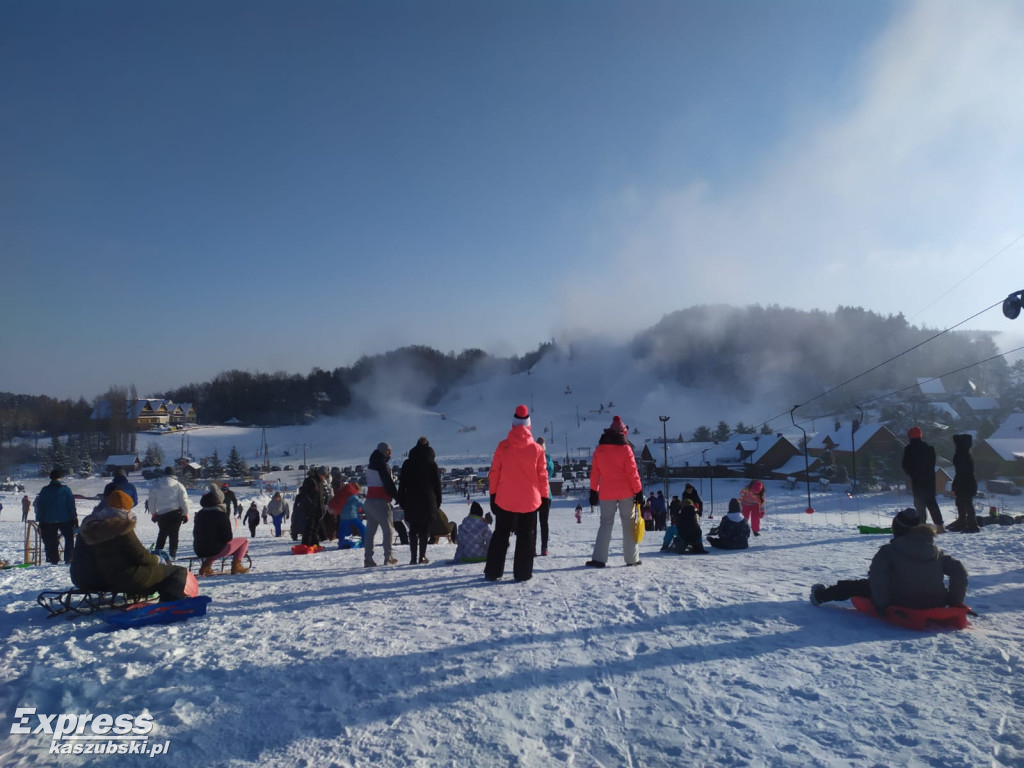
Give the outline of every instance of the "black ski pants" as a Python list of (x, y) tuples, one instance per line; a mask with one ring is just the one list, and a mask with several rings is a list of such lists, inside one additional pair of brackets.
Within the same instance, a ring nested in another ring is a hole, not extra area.
[(157, 516), (158, 534), (156, 544), (156, 549), (160, 550), (164, 549), (164, 545), (169, 541), (169, 553), (172, 559), (176, 558), (178, 546), (179, 531), (182, 523), (183, 515), (180, 510), (175, 510)]
[(504, 575), (506, 557), (511, 535), (514, 531), (516, 538), (513, 567), (513, 576), (518, 582), (532, 579), (538, 510), (527, 513), (515, 513), (502, 510), (495, 505), (496, 512), (495, 529), (489, 545), (485, 570), (485, 576), (493, 581)]

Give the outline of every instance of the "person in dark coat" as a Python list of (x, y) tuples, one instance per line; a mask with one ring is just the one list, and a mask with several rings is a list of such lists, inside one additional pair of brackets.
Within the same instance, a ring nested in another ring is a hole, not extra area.
[[(91, 547), (85, 541), (84, 537), (80, 534), (76, 538), (72, 560), (69, 567), (69, 574), (73, 584), (80, 590), (90, 592), (108, 592), (112, 590), (100, 571)], [(82, 522), (83, 527), (92, 520), (106, 505), (102, 500)]]
[(442, 491), (439, 469), (435, 460), (435, 454), (426, 437), (420, 437), (409, 453), (401, 468), (398, 490), (398, 499), (403, 510), (408, 528), (412, 565), (429, 563), (425, 556), (432, 522), (438, 517)]
[(724, 549), (747, 549), (751, 530), (749, 525), (743, 517), (738, 499), (732, 498), (729, 502), (729, 510), (726, 516), (722, 518), (718, 527), (713, 529), (708, 537), (709, 543), (714, 547)]
[(935, 525), (937, 533), (944, 533), (943, 519), (936, 498), (935, 481), (935, 470), (936, 456), (934, 448), (923, 441), (923, 433), (920, 427), (914, 426), (908, 432), (909, 443), (904, 450), (902, 460), (902, 468), (909, 477), (915, 508), (918, 512), (920, 524), (927, 521), (926, 511), (931, 514), (932, 521)]
[(148, 595), (157, 591), (161, 602), (180, 600), (184, 597), (187, 574), (185, 567), (166, 564), (142, 545), (135, 532), (136, 522), (131, 498), (125, 491), (115, 490), (105, 497), (104, 503), (86, 518), (81, 527), (80, 536), (91, 551), (98, 571), (108, 590), (133, 595)]
[(236, 518), (241, 516), (241, 507), (236, 495), (230, 488), (228, 483), (224, 482), (221, 487), (225, 508), (229, 515), (232, 513), (232, 505), (234, 515)]
[(255, 537), (256, 533), (256, 529), (260, 522), (260, 513), (257, 505), (254, 499), (251, 503), (244, 516), (243, 523), (247, 525), (250, 531), (250, 536)]
[(815, 605), (830, 601), (842, 601), (854, 596), (870, 597), (880, 616), (891, 606), (915, 609), (924, 609), (962, 604), (966, 596), (968, 577), (966, 569), (960, 561), (946, 554), (935, 545), (935, 534), (929, 526), (917, 523), (918, 513), (914, 508), (908, 508), (897, 514), (892, 523), (893, 539), (881, 547), (872, 559), (867, 579), (841, 581), (830, 587), (818, 583), (811, 588), (811, 602)]
[(199, 572), (200, 576), (213, 576), (212, 564), (214, 560), (233, 555), (231, 574), (245, 573), (250, 569), (242, 564), (248, 548), (248, 540), (243, 537), (233, 538), (231, 521), (226, 508), (222, 491), (212, 482), (200, 500), (201, 510), (195, 515), (193, 529), (193, 544), (196, 555), (204, 559)]
[(64, 542), (64, 562), (71, 563), (73, 555), (74, 532), (78, 525), (76, 504), (70, 488), (60, 482), (64, 471), (60, 468), (54, 468), (50, 473), (50, 483), (42, 488), (34, 503), (36, 520), (44, 547), (46, 561), (51, 564), (59, 564), (59, 555), (60, 537)]
[(320, 545), (322, 529), (322, 521), (327, 512), (327, 503), (325, 499), (325, 491), (327, 471), (325, 466), (311, 468), (298, 492), (293, 508), (295, 514), (302, 514), (304, 525), (302, 536), (302, 544), (311, 547)]
[(113, 472), (113, 476), (111, 482), (106, 485), (102, 495), (104, 499), (115, 490), (120, 490), (126, 493), (131, 497), (134, 506), (138, 506), (138, 495), (136, 487), (128, 480), (126, 470), (122, 467), (116, 467)]
[(955, 472), (952, 486), (958, 518), (948, 526), (948, 530), (966, 533), (974, 533), (980, 531), (974, 507), (974, 498), (979, 490), (975, 474), (973, 459), (970, 452), (973, 440), (970, 434), (953, 435), (955, 450), (952, 460)]
[(692, 500), (698, 517), (703, 517), (703, 503), (695, 487), (691, 483), (687, 482), (684, 487), (682, 498), (683, 500), (688, 499)]
[(677, 533), (675, 539), (674, 546), (676, 553), (681, 554), (693, 553), (698, 554), (706, 554), (702, 541), (703, 535), (698, 519), (696, 507), (691, 499), (687, 498), (682, 503)]

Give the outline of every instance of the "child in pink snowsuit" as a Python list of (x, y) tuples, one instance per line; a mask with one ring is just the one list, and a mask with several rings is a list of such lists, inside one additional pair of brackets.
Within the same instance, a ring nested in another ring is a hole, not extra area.
[(748, 519), (754, 536), (759, 536), (760, 522), (765, 513), (765, 489), (763, 483), (759, 480), (754, 480), (742, 489), (739, 495), (742, 517)]
[(577, 505), (575, 509), (575, 517), (578, 524), (581, 524), (582, 520), (581, 521), (582, 509), (581, 505)]

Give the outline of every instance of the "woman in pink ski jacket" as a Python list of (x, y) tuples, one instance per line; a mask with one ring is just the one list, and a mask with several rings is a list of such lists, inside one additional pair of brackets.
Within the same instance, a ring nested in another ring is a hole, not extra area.
[(739, 497), (741, 508), (742, 516), (750, 522), (751, 530), (754, 536), (759, 536), (761, 521), (765, 514), (765, 486), (760, 480), (754, 480), (741, 490)]

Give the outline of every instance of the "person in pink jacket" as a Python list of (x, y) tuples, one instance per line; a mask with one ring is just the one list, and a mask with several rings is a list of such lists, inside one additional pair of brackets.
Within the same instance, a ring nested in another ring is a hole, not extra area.
[(591, 560), (585, 564), (591, 567), (605, 567), (608, 556), (616, 509), (622, 522), (623, 555), (627, 566), (640, 565), (639, 548), (633, 530), (634, 502), (643, 505), (644, 501), (642, 486), (633, 449), (627, 439), (628, 429), (619, 416), (615, 416), (609, 428), (605, 430), (593, 455), (590, 479), (590, 505), (600, 505), (600, 519), (599, 528)]
[(742, 516), (750, 522), (751, 530), (754, 536), (759, 536), (761, 521), (765, 514), (765, 486), (760, 480), (753, 480), (740, 491), (739, 498)]
[(516, 535), (513, 574), (516, 581), (526, 581), (532, 577), (538, 511), (550, 507), (548, 476), (544, 448), (535, 441), (531, 433), (529, 411), (525, 405), (519, 405), (515, 410), (512, 428), (505, 439), (500, 442), (493, 456), (489, 476), (490, 508), (495, 517), (495, 530), (488, 548), (484, 577), (494, 582), (503, 576), (510, 535), (514, 531)]

